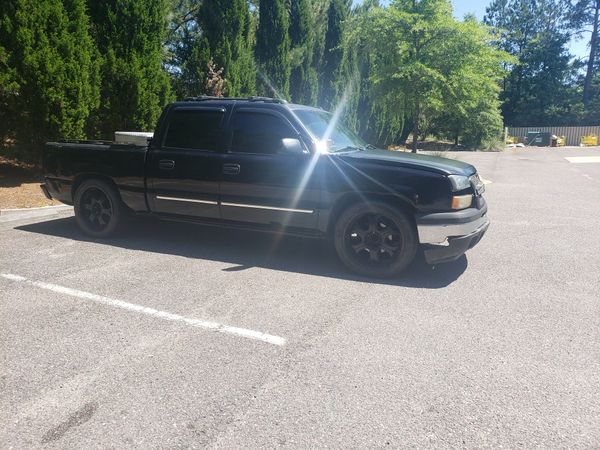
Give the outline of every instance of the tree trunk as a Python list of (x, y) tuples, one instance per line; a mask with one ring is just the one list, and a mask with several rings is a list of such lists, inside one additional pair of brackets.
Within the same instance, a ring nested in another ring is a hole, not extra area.
[(583, 96), (582, 101), (585, 109), (587, 110), (591, 97), (593, 76), (598, 43), (600, 0), (596, 0), (595, 5), (593, 28), (590, 44), (590, 54), (587, 66), (587, 71), (584, 83)]
[(413, 132), (412, 149), (412, 153), (417, 153), (417, 147), (419, 131), (419, 125), (420, 107), (420, 103), (418, 99), (415, 102), (415, 106), (413, 122)]
[(414, 123), (409, 120), (407, 120), (398, 138), (398, 144), (404, 146), (406, 145), (406, 142), (413, 129), (413, 124)]

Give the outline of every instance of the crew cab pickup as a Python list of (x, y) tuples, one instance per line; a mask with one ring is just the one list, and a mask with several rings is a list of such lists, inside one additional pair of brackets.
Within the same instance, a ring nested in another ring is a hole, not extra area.
[(131, 145), (94, 141), (64, 141), (47, 143), (44, 154), (45, 183), (41, 186), (47, 196), (74, 206), (76, 220), (85, 233), (97, 238), (107, 237), (116, 231), (128, 214), (150, 214), (164, 219), (196, 222), (216, 226), (288, 233), (302, 236), (331, 239), (341, 260), (350, 269), (365, 276), (386, 277), (397, 275), (410, 264), (421, 246), (428, 263), (433, 264), (455, 260), (479, 242), (489, 226), (483, 184), (473, 166), (456, 160), (377, 149), (367, 144), (326, 111), (273, 99), (254, 97), (241, 99), (201, 97), (167, 105), (147, 146)]

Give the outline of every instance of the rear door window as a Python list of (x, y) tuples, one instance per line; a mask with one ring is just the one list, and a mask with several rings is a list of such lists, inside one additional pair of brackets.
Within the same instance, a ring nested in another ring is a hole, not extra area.
[(188, 149), (208, 151), (219, 151), (223, 145), (223, 136), (222, 125), (225, 114), (225, 110), (217, 109), (177, 109), (171, 114), (167, 133), (165, 139), (164, 146), (172, 148)]

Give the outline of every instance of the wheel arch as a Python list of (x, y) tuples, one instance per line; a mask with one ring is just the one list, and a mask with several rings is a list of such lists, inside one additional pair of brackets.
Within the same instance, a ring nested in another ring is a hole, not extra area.
[(114, 189), (119, 199), (122, 201), (121, 195), (117, 185), (111, 177), (105, 175), (94, 173), (85, 173), (77, 175), (73, 181), (71, 189), (71, 194), (74, 202), (76, 194), (78, 188), (85, 182), (89, 180), (99, 180), (105, 182)]
[(416, 208), (408, 199), (400, 195), (375, 193), (367, 193), (349, 192), (338, 199), (334, 204), (328, 219), (327, 228), (327, 235), (332, 236), (337, 221), (341, 214), (348, 208), (358, 203), (362, 203), (371, 201), (384, 203), (399, 209), (407, 214), (410, 218), (414, 220)]

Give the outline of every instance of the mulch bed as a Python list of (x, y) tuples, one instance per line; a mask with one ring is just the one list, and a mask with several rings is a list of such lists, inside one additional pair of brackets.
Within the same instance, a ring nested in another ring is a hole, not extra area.
[(41, 172), (36, 166), (16, 161), (0, 156), (0, 209), (25, 208), (56, 205), (61, 203), (46, 199), (38, 185), (44, 180)]

